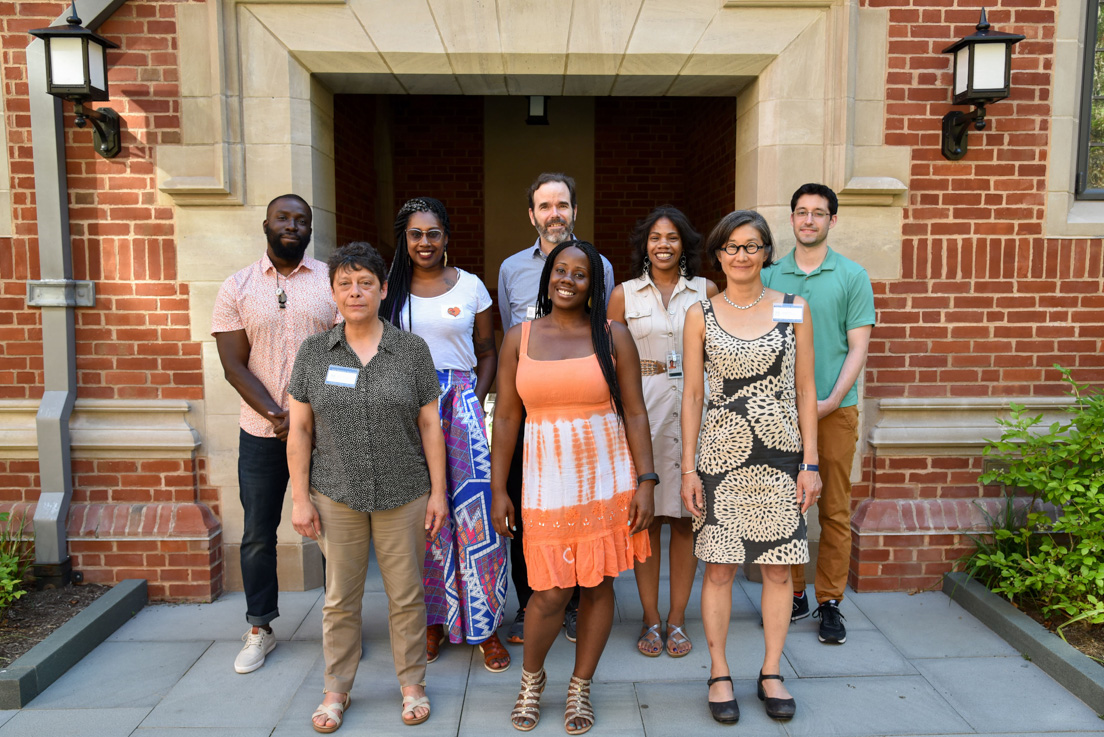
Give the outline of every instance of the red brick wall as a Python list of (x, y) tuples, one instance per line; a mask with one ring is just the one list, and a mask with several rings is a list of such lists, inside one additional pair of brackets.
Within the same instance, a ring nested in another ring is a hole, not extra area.
[[(392, 217), (406, 200), (418, 196), (432, 196), (442, 201), (448, 210), (452, 231), (449, 244), (449, 263), (484, 277), (484, 248), (482, 236), (484, 227), (483, 126), (483, 99), (477, 96), (396, 96), (391, 98), (393, 150), (394, 202)], [(390, 221), (385, 230), (392, 230)]]
[[(902, 279), (874, 283), (879, 324), (874, 330), (866, 373), (866, 395), (873, 397), (950, 397), (1060, 395), (1066, 390), (1052, 364), (1068, 366), (1079, 381), (1104, 384), (1104, 264), (1101, 239), (1050, 239), (1043, 236), (1056, 6), (1056, 0), (863, 0), (864, 6), (889, 8), (889, 32), (885, 144), (911, 148), (910, 190), (902, 230)], [(861, 590), (913, 589), (934, 585), (971, 543), (959, 530), (984, 530), (985, 522), (976, 505), (996, 505), (999, 489), (980, 487), (981, 457), (897, 457), (868, 454), (863, 460), (863, 479), (854, 489), (856, 537), (852, 549), (852, 584)], [(941, 118), (951, 107), (952, 58), (939, 52), (953, 41), (973, 32), (983, 3), (994, 28), (1028, 37), (1013, 48), (1011, 98), (989, 107), (986, 131), (969, 130), (967, 157), (954, 163), (941, 157)]]
[(718, 219), (732, 210), (735, 196), (735, 98), (639, 98), (607, 97), (595, 99), (595, 242), (612, 263), (617, 281), (628, 279), (630, 262), (628, 239), (634, 224), (659, 204), (671, 204), (682, 209), (701, 232), (708, 233)]
[[(92, 126), (76, 129), (70, 103), (63, 104), (73, 278), (96, 281), (96, 306), (76, 309), (78, 399), (203, 399), (200, 344), (190, 340), (188, 287), (178, 282), (173, 210), (158, 200), (155, 161), (156, 145), (180, 143), (179, 79), (175, 20), (177, 3), (140, 0), (123, 4), (97, 32), (121, 46), (108, 52), (111, 99), (107, 104), (123, 116), (122, 152), (115, 159), (103, 159), (92, 148)], [(68, 522), (73, 563), (90, 581), (111, 582), (134, 576), (149, 578), (153, 598), (210, 599), (221, 591), (221, 532), (211, 509), (217, 510), (217, 490), (208, 485), (204, 459), (74, 460), (74, 494)], [(39, 309), (25, 307), (25, 280), (40, 278), (26, 56), (27, 30), (48, 25), (69, 6), (58, 2), (0, 2), (0, 43), (13, 205), (13, 238), (0, 239), (0, 399), (35, 399), (43, 393), (42, 341)], [(40, 488), (36, 460), (0, 461), (0, 504), (34, 505)], [(166, 540), (127, 540), (150, 535), (166, 535)]]
[[(64, 115), (74, 278), (96, 280), (97, 305), (76, 310), (79, 398), (202, 399), (200, 344), (189, 341), (188, 286), (177, 284), (175, 234), (171, 208), (158, 203), (153, 147), (180, 141), (179, 96), (174, 2), (125, 3), (98, 31), (122, 47), (108, 52), (112, 98), (109, 103), (124, 119), (123, 150), (115, 160), (103, 159), (93, 151), (91, 124), (82, 130), (75, 128), (71, 104), (65, 103)], [(13, 238), (0, 240), (0, 398), (34, 398), (41, 395), (43, 379), (39, 310), (25, 307), (25, 279), (40, 279), (25, 49), (31, 39), (26, 30), (45, 26), (69, 7), (64, 3), (0, 2), (0, 28), (13, 205)]]
[[(376, 96), (339, 94), (334, 96), (334, 119), (337, 240), (337, 246), (353, 241), (367, 241), (378, 247), (384, 242), (388, 243), (387, 254), (391, 252), (391, 236), (381, 240), (377, 222), (377, 176), (374, 158), (373, 137), (376, 124)], [(390, 223), (386, 223), (385, 232), (391, 232)]]

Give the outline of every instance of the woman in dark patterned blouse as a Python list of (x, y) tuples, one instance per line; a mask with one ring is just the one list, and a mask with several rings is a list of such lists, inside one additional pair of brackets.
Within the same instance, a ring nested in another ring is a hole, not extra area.
[(436, 537), (448, 513), (446, 494), (446, 450), (436, 403), (440, 390), (430, 351), (423, 339), (379, 319), (379, 306), (387, 290), (385, 262), (367, 243), (353, 243), (340, 248), (328, 261), (333, 296), (345, 322), (305, 340), (297, 355), (290, 383), (290, 422), (288, 455), (293, 501), (292, 520), (295, 531), (318, 541), (327, 562), (325, 603), (323, 611), (324, 700), (311, 718), (315, 731), (330, 734), (341, 726), (361, 654), (361, 605), (371, 540), (388, 597), (391, 647), (403, 697), (402, 721), (414, 725), (428, 720), (430, 710), (424, 687), (426, 623), (422, 569), (426, 539)]

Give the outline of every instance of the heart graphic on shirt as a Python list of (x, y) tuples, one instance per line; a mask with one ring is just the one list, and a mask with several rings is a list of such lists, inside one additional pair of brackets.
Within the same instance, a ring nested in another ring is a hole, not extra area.
[(461, 314), (461, 310), (459, 307), (450, 307), (447, 311), (449, 315), (455, 317)]

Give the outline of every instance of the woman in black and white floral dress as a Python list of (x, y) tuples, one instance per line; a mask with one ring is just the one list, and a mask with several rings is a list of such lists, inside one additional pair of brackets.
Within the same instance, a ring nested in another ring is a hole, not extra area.
[[(806, 301), (764, 287), (759, 274), (771, 261), (773, 243), (767, 222), (754, 211), (737, 211), (725, 217), (708, 237), (707, 251), (727, 277), (723, 293), (690, 309), (684, 330), (685, 381), (682, 411), (683, 463), (682, 499), (694, 516), (695, 555), (706, 564), (702, 595), (702, 615), (712, 662), (709, 707), (715, 720), (729, 724), (739, 719), (725, 653), (733, 582), (739, 563), (758, 563), (763, 571), (762, 610), (764, 625), (765, 655), (758, 683), (758, 696), (766, 702), (767, 715), (784, 720), (793, 716), (796, 707), (779, 674), (779, 663), (793, 606), (789, 565), (809, 562), (805, 515), (822, 488), (817, 468), (817, 417), (811, 319)], [(709, 376), (709, 403), (699, 438), (704, 391), (703, 368)]]

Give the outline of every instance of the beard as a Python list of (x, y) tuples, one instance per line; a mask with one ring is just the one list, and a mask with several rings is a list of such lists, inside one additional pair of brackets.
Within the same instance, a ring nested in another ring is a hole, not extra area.
[[(553, 245), (557, 245), (573, 238), (573, 221), (558, 218), (543, 224), (537, 224), (536, 228), (541, 238), (545, 241)], [(564, 225), (562, 232), (552, 233), (549, 227), (554, 225)]]
[(310, 234), (299, 238), (296, 244), (285, 245), (281, 239), (284, 234), (270, 229), (265, 225), (264, 231), (270, 248), (273, 254), (281, 260), (289, 262), (297, 262), (301, 260), (311, 240)]

